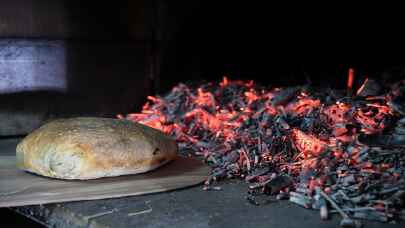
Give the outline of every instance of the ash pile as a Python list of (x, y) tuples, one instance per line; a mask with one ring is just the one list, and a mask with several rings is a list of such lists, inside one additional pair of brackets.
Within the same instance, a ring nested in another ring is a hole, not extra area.
[(204, 190), (222, 190), (215, 184), (224, 179), (237, 178), (249, 182), (246, 200), (257, 205), (268, 203), (269, 199), (288, 200), (305, 208), (319, 210), (321, 219), (326, 219), (335, 212), (342, 216), (341, 226), (346, 227), (360, 226), (359, 221), (363, 219), (385, 222), (394, 222), (405, 219), (405, 80), (389, 85), (381, 85), (373, 80), (366, 79), (355, 93), (349, 85), (348, 91), (341, 91), (329, 88), (315, 88), (309, 85), (281, 88), (264, 87), (256, 84), (252, 81), (229, 80), (225, 77), (220, 83), (204, 83), (196, 85), (178, 84), (165, 96), (149, 97), (141, 112), (118, 116), (159, 129), (177, 140), (180, 150), (184, 153), (202, 158), (212, 169), (212, 173), (205, 183)]

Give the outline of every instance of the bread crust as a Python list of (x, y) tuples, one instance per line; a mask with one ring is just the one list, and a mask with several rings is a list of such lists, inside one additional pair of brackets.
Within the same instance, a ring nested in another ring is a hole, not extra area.
[(177, 145), (175, 141), (166, 136), (161, 132), (153, 128), (126, 120), (90, 117), (79, 117), (81, 118), (58, 119), (44, 125), (25, 137), (16, 147), (17, 166), (21, 169), (44, 176), (63, 179), (94, 179), (104, 177), (141, 173), (155, 169), (174, 159), (177, 154)]

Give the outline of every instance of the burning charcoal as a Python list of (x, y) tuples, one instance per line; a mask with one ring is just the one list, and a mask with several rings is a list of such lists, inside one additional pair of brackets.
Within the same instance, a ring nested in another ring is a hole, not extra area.
[(309, 135), (308, 135), (297, 129), (293, 129), (292, 137), (294, 141), (294, 143), (298, 150), (307, 155), (319, 156), (320, 154), (326, 150), (327, 146), (325, 143), (313, 136)]
[(279, 125), (281, 129), (286, 130), (290, 129), (290, 127), (288, 123), (280, 116), (277, 118), (276, 118), (275, 122)]
[(319, 108), (320, 104), (321, 104), (319, 99), (314, 99), (310, 98), (305, 94), (306, 95), (300, 94), (302, 95), (297, 97), (300, 98), (294, 102), (290, 102), (286, 107), (286, 112), (290, 115), (294, 117), (301, 117), (307, 115), (317, 108)]
[(381, 87), (375, 80), (367, 78), (361, 86), (357, 91), (357, 96), (361, 96), (363, 97), (370, 96), (374, 96), (378, 95), (381, 89)]
[(333, 135), (336, 136), (341, 136), (347, 133), (348, 131), (345, 124), (339, 123), (337, 124), (336, 124), (334, 129), (333, 130)]
[(299, 87), (289, 87), (291, 88), (282, 89), (281, 91), (274, 95), (275, 96), (271, 99), (271, 103), (273, 106), (277, 106), (285, 104), (290, 100), (297, 95), (300, 89)]
[[(212, 168), (212, 172), (205, 183), (204, 190), (220, 190), (213, 183), (226, 178), (234, 178), (243, 179), (249, 183), (247, 200), (253, 204), (258, 205), (269, 202), (269, 194), (277, 194), (276, 199), (288, 199), (292, 202), (306, 208), (319, 209), (321, 218), (325, 219), (333, 210), (328, 211), (330, 205), (342, 215), (342, 226), (357, 226), (356, 222), (349, 218), (351, 214), (367, 219), (390, 221), (404, 217), (405, 168), (405, 101), (405, 80), (393, 85), (388, 93), (374, 96), (383, 92), (372, 79), (367, 80), (359, 90), (356, 98), (345, 95), (345, 91), (329, 89), (308, 88), (301, 86), (277, 89), (262, 87), (251, 82), (233, 81), (224, 78), (223, 82), (187, 85), (182, 83), (176, 86), (165, 96), (150, 96), (141, 113), (128, 114), (125, 118), (160, 130), (177, 140), (181, 155), (197, 155)], [(371, 218), (365, 215), (371, 210), (377, 212)], [(396, 118), (400, 118), (395, 125)], [(381, 217), (382, 210), (385, 217)]]

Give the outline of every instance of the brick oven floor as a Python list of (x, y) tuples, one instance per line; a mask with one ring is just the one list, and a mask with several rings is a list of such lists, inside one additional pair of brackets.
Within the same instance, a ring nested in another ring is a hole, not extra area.
[[(12, 208), (10, 209), (51, 227), (181, 227), (295, 227), (299, 228), (308, 227), (339, 227), (340, 218), (336, 214), (328, 221), (320, 221), (318, 211), (308, 210), (292, 204), (287, 201), (276, 201), (260, 206), (251, 205), (245, 199), (247, 189), (245, 183), (236, 180), (221, 182), (222, 191), (205, 191), (199, 186), (170, 192), (114, 199), (40, 205)], [(12, 154), (19, 139), (0, 139), (0, 153)], [(403, 222), (398, 224), (384, 224), (376, 222), (363, 222), (363, 227), (370, 228), (393, 227), (403, 227)]]

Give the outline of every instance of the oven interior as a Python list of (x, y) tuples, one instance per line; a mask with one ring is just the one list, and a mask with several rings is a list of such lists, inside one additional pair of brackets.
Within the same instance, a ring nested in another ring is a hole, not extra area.
[(396, 55), (403, 45), (397, 44), (401, 39), (400, 32), (395, 23), (397, 14), (391, 10), (388, 17), (343, 3), (332, 8), (326, 7), (321, 10), (311, 3), (297, 3), (296, 8), (288, 4), (272, 4), (264, 7), (258, 3), (210, 2), (197, 0), (173, 2), (161, 0), (153, 0), (101, 2), (53, 0), (2, 0), (0, 6), (0, 140), (23, 136), (47, 122), (56, 118), (83, 116), (115, 117), (141, 111), (149, 96), (159, 95), (163, 96), (180, 83), (196, 84), (210, 82), (220, 83), (224, 76), (232, 80), (253, 80), (259, 84), (270, 87), (288, 87), (309, 84), (315, 87), (346, 90), (348, 70), (353, 68), (355, 72), (353, 87), (358, 90), (367, 78), (372, 79), (387, 85), (405, 79), (405, 66)]

